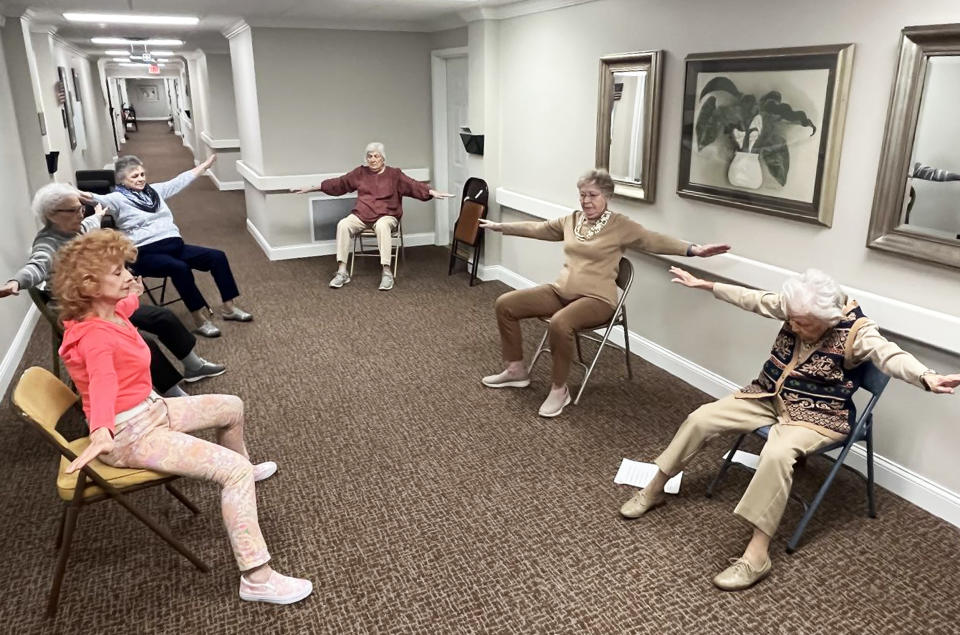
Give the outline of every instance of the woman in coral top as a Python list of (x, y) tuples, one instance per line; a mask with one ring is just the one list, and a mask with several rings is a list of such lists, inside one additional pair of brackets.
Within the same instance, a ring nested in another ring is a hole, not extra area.
[[(90, 430), (90, 444), (66, 470), (71, 474), (95, 458), (111, 466), (141, 468), (214, 481), (222, 485), (222, 514), (241, 575), (239, 596), (245, 600), (287, 604), (302, 600), (312, 592), (311, 581), (281, 575), (269, 567), (270, 557), (258, 524), (254, 482), (271, 476), (278, 467), (271, 461), (252, 466), (243, 439), (243, 401), (232, 395), (208, 395), (162, 399), (151, 390), (149, 349), (128, 318), (139, 305), (136, 281), (124, 265), (135, 260), (138, 251), (124, 235), (112, 230), (98, 230), (72, 240), (58, 252), (53, 285), (65, 329), (60, 355), (82, 398)], [(217, 444), (193, 437), (188, 433), (215, 427)]]

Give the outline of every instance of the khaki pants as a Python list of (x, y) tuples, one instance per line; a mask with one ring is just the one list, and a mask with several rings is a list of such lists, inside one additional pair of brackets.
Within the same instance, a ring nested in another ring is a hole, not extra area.
[(604, 324), (610, 320), (614, 309), (604, 301), (593, 298), (582, 297), (572, 301), (562, 299), (551, 285), (543, 285), (529, 289), (511, 291), (498, 297), (495, 307), (502, 342), (503, 358), (506, 362), (523, 360), (522, 337), (519, 323), (520, 319), (532, 317), (550, 318), (549, 333), (549, 342), (553, 364), (552, 381), (555, 386), (564, 386), (568, 375), (575, 344), (574, 335), (577, 330)]
[(655, 461), (660, 470), (671, 477), (680, 471), (708, 440), (727, 432), (746, 433), (767, 425), (772, 425), (768, 439), (761, 452), (758, 469), (733, 513), (758, 528), (769, 536), (773, 536), (783, 514), (792, 484), (794, 462), (799, 457), (830, 444), (834, 440), (807, 427), (778, 423), (777, 407), (773, 398), (738, 399), (732, 395), (700, 407), (688, 416), (666, 449)]
[(397, 218), (392, 216), (382, 216), (372, 225), (365, 222), (352, 213), (338, 222), (336, 235), (337, 249), (337, 258), (338, 262), (346, 263), (351, 250), (353, 237), (365, 229), (371, 228), (376, 232), (381, 266), (391, 266), (392, 238), (392, 233), (397, 227), (399, 222)]

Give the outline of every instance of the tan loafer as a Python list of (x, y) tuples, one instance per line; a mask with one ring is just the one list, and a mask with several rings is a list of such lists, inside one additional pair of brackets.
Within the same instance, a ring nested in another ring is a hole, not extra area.
[(486, 376), (481, 379), (482, 384), (491, 388), (504, 388), (508, 387), (523, 388), (530, 385), (530, 379), (526, 374), (522, 375), (513, 375), (505, 370), (503, 372), (493, 375)]
[(555, 393), (552, 389), (539, 409), (538, 413), (541, 417), (550, 418), (556, 417), (560, 415), (565, 407), (571, 403), (572, 399), (568, 389), (564, 386), (564, 391)]
[(635, 493), (620, 509), (620, 513), (623, 517), (633, 519), (641, 516), (652, 509), (665, 503), (665, 495), (661, 493), (658, 497), (651, 497), (647, 495), (647, 490), (643, 489)]
[(749, 588), (767, 576), (773, 567), (769, 557), (760, 569), (756, 569), (744, 558), (731, 559), (732, 564), (713, 579), (714, 586), (726, 591), (736, 591)]

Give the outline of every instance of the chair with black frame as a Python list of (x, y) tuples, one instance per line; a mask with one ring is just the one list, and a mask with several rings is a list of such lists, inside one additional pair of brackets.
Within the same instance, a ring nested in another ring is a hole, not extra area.
[(31, 287), (28, 291), (29, 296), (42, 315), (51, 326), (52, 360), (52, 371), (59, 379), (60, 375), (60, 363), (59, 350), (63, 337), (63, 327), (55, 310), (49, 306), (51, 297), (48, 291), (35, 287)]
[[(634, 273), (632, 264), (626, 257), (620, 259), (616, 284), (621, 293), (613, 314), (608, 322), (579, 330), (575, 335), (578, 359), (576, 363), (585, 369), (585, 374), (573, 403), (578, 404), (582, 394), (605, 346), (617, 346), (608, 340), (614, 327), (621, 326), (624, 334), (624, 353), (628, 379), (632, 379), (632, 372), (630, 356), (629, 335), (625, 302), (633, 281)], [(532, 374), (533, 369), (542, 353), (550, 351), (547, 341), (550, 329), (546, 329), (533, 357), (528, 370), (528, 374)], [(584, 362), (582, 351), (581, 337), (599, 344), (597, 351), (589, 365)], [(605, 329), (602, 338), (598, 338), (594, 332), (599, 329)], [(549, 325), (549, 318), (539, 318)]]
[[(473, 286), (476, 279), (480, 255), (482, 251), (484, 231), (479, 227), (479, 220), (486, 218), (488, 207), (488, 185), (482, 178), (470, 177), (464, 185), (459, 216), (454, 226), (448, 271), (448, 276), (452, 274), (457, 260), (463, 261), (470, 270), (469, 286)], [(461, 254), (459, 250), (460, 245), (472, 248), (472, 254)]]
[(89, 442), (88, 436), (68, 442), (57, 429), (58, 423), (69, 410), (78, 404), (78, 396), (47, 370), (37, 367), (31, 367), (24, 371), (13, 392), (12, 401), (18, 415), (33, 426), (61, 455), (56, 484), (59, 496), (65, 503), (55, 542), (59, 554), (47, 606), (47, 617), (53, 617), (56, 613), (61, 587), (80, 510), (93, 503), (113, 499), (122, 506), (202, 572), (209, 572), (209, 567), (164, 528), (128, 499), (127, 494), (147, 488), (161, 485), (195, 515), (201, 511), (170, 483), (180, 477), (141, 469), (127, 469), (111, 467), (95, 459), (76, 472), (68, 475), (65, 470)]
[[(851, 412), (851, 418), (856, 417), (856, 421), (851, 424), (851, 431), (846, 439), (837, 441), (803, 457), (822, 456), (834, 464), (813, 499), (809, 504), (793, 492), (789, 495), (802, 505), (805, 512), (788, 542), (786, 549), (787, 553), (794, 553), (806, 528), (834, 481), (841, 468), (846, 468), (866, 481), (867, 495), (867, 511), (870, 518), (876, 518), (874, 490), (874, 461), (872, 428), (873, 424), (873, 409), (889, 381), (890, 377), (884, 374), (872, 362), (865, 362), (859, 367), (861, 383), (861, 388), (872, 395), (858, 418), (855, 412)], [(752, 472), (753, 468), (733, 461), (733, 457), (747, 436), (746, 433), (739, 436), (726, 456), (719, 471), (707, 489), (706, 496), (710, 497), (732, 464)], [(865, 477), (858, 471), (843, 463), (852, 447), (861, 440), (865, 442), (867, 470)], [(752, 432), (765, 440), (771, 427), (765, 426)], [(840, 449), (839, 454), (835, 459), (826, 453)]]

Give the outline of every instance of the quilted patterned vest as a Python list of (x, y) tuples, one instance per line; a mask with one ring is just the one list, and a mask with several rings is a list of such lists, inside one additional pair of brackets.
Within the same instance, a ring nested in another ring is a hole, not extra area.
[(758, 378), (739, 392), (737, 396), (743, 398), (755, 398), (779, 395), (791, 420), (804, 422), (844, 435), (849, 434), (856, 411), (851, 398), (860, 386), (859, 373), (855, 369), (847, 369), (844, 363), (857, 332), (867, 319), (857, 303), (853, 302), (844, 307), (845, 316), (836, 326), (826, 332), (807, 359), (801, 363), (798, 358), (800, 339), (786, 321), (776, 338), (769, 358), (764, 364)]

